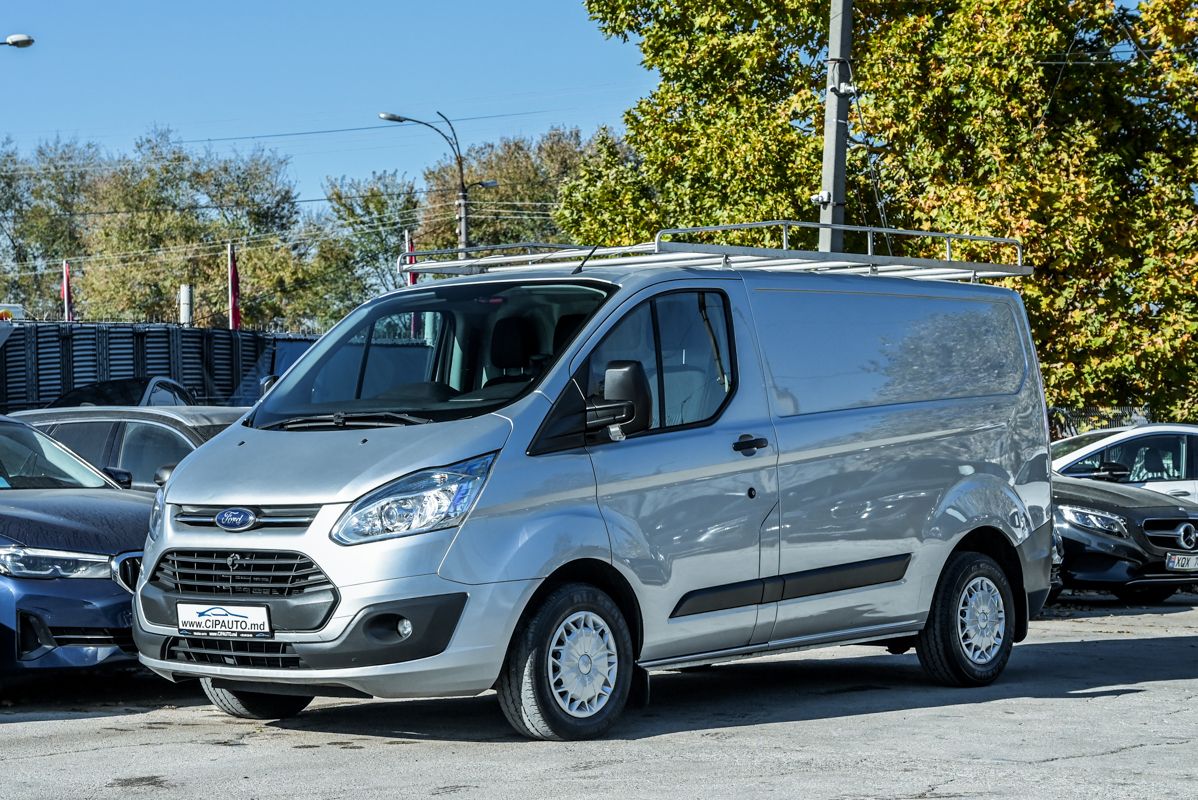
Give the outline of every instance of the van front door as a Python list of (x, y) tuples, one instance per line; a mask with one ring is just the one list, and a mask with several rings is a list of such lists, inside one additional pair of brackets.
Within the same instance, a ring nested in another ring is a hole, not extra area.
[[(636, 576), (644, 626), (643, 661), (747, 645), (758, 627), (764, 576), (772, 576), (777, 565), (776, 522), (776, 447), (752, 325), (744, 312), (744, 288), (740, 280), (712, 280), (667, 291), (639, 301), (612, 326), (575, 372), (589, 399), (602, 399), (606, 367), (613, 361), (641, 362), (650, 383), (653, 405), (649, 429), (618, 441), (603, 433), (591, 436), (588, 448), (596, 475), (597, 499), (610, 533), (614, 558)], [(767, 630), (773, 625), (773, 606), (768, 606), (770, 618), (759, 623)], [(763, 530), (767, 553), (763, 574)]]

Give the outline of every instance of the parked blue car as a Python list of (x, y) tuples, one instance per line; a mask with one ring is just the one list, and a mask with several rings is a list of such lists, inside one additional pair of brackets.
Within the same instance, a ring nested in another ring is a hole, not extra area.
[(153, 501), (144, 493), (123, 490), (119, 484), (130, 480), (127, 473), (104, 474), (44, 434), (10, 418), (0, 417), (0, 686), (20, 675), (42, 670), (87, 667), (136, 660), (131, 634), (131, 590), (136, 577)]

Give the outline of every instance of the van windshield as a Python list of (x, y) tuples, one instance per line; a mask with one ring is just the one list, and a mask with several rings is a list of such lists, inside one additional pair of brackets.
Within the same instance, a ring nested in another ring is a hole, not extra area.
[(436, 285), (402, 293), (359, 307), (321, 339), (266, 396), (251, 419), (253, 427), (297, 430), (379, 426), (459, 419), (489, 413), (530, 391), (596, 310), (610, 297), (616, 287), (595, 281), (513, 280)]

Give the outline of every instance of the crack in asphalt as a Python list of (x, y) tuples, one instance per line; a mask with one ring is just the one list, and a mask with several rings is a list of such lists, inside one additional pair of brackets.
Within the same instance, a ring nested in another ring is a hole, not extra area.
[(1180, 745), (1190, 743), (1188, 739), (1157, 742), (1142, 742), (1095, 753), (1065, 755), (1033, 760), (1016, 760), (1015, 763), (1030, 764), (1044, 764), (1070, 760), (1098, 758), (1150, 747), (1163, 747)]

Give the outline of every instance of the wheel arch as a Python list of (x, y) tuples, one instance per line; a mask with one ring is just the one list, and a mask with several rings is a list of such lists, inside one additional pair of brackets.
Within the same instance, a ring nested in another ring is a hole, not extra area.
[(584, 583), (595, 587), (607, 593), (620, 609), (629, 627), (632, 638), (634, 656), (639, 657), (643, 643), (643, 621), (639, 602), (632, 586), (622, 574), (608, 562), (592, 558), (580, 558), (566, 563), (556, 569), (544, 579), (530, 597), (521, 613), (516, 630), (518, 631), (526, 618), (537, 609), (547, 596), (560, 587), (570, 583)]
[(1027, 637), (1029, 623), (1028, 600), (1025, 591), (1022, 565), (1017, 551), (1007, 535), (996, 527), (982, 526), (969, 531), (957, 544), (952, 552), (974, 552), (989, 556), (997, 562), (1010, 583), (1017, 613), (1013, 640), (1018, 643)]

